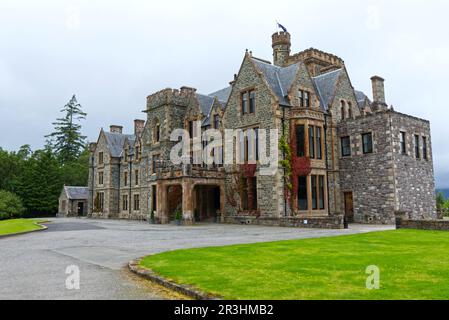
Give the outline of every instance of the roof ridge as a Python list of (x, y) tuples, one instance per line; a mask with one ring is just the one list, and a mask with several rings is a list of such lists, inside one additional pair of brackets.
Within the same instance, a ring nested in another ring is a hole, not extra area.
[(344, 69), (342, 68), (338, 68), (340, 69), (333, 70), (326, 73), (324, 73), (314, 77), (311, 78), (314, 79), (324, 76), (329, 75), (333, 73), (340, 72)]

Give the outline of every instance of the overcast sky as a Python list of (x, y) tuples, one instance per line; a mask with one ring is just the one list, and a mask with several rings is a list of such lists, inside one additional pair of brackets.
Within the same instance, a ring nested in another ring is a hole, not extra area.
[(272, 60), (271, 34), (276, 31), (275, 24), (276, 19), (287, 27), (292, 36), (292, 51), (297, 52), (312, 47), (336, 54), (344, 59), (354, 86), (371, 96), (370, 77), (376, 74), (385, 78), (387, 102), (399, 111), (431, 120), (434, 157), (438, 187), (449, 187), (449, 133), (447, 96), (449, 89), (449, 18), (449, 1), (377, 1), (326, 0), (290, 1), (153, 1), (40, 1), (0, 0), (0, 147), (13, 151), (24, 144), (30, 144), (35, 149), (44, 146), (44, 136), (52, 130), (51, 124), (64, 104), (75, 94), (89, 116), (82, 126), (90, 141), (96, 141), (100, 127), (108, 128), (110, 124), (123, 124), (126, 131), (131, 132), (133, 118), (144, 118), (145, 99), (147, 95), (167, 87), (194, 86), (200, 93), (209, 93), (225, 87), (239, 68), (246, 48), (252, 50), (255, 56)]

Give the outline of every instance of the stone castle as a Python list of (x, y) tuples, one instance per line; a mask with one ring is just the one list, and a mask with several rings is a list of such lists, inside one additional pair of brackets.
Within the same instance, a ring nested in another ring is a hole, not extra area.
[[(313, 48), (291, 55), (291, 38), (288, 32), (278, 32), (272, 35), (273, 63), (254, 57), (250, 51), (245, 53), (240, 69), (228, 86), (216, 92), (205, 95), (190, 87), (162, 90), (147, 97), (146, 120), (135, 120), (133, 134), (123, 134), (121, 126), (111, 125), (109, 131), (101, 130), (97, 142), (90, 145), (91, 157), (89, 179), (88, 215), (94, 217), (133, 219), (152, 219), (157, 223), (168, 223), (180, 217), (185, 225), (200, 221), (310, 227), (341, 227), (344, 217), (348, 222), (394, 224), (395, 213), (402, 212), (414, 219), (436, 218), (434, 180), (430, 125), (428, 121), (397, 112), (387, 105), (384, 90), (384, 80), (377, 76), (372, 77), (372, 101), (364, 93), (354, 89), (342, 58)], [(170, 162), (170, 151), (179, 142), (170, 140), (171, 133), (178, 128), (187, 129), (193, 142), (207, 129), (241, 129), (234, 139), (233, 155), (245, 164), (221, 165), (222, 149), (212, 150), (216, 164), (174, 164)], [(258, 131), (262, 129), (278, 129), (279, 139), (285, 141), (278, 155), (284, 160), (273, 175), (260, 175)]]

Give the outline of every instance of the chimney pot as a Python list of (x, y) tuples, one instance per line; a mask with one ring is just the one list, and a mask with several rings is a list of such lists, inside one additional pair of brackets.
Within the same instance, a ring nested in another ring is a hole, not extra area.
[(135, 121), (134, 119), (134, 133), (136, 137), (142, 136), (141, 135), (144, 129), (145, 124), (145, 120), (136, 119)]
[(118, 125), (111, 125), (110, 128), (110, 132), (113, 133), (120, 133), (121, 135), (123, 127)]

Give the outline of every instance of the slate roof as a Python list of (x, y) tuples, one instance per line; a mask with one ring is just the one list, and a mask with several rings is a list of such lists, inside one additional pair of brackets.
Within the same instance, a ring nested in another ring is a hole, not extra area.
[(232, 87), (230, 86), (227, 87), (217, 91), (210, 94), (208, 95), (212, 97), (217, 97), (217, 98), (222, 104), (226, 104), (228, 100), (232, 90)]
[(124, 143), (126, 138), (134, 140), (135, 139), (134, 135), (121, 134), (119, 133), (104, 132), (106, 139), (107, 140), (109, 149), (112, 157), (120, 157), (122, 152)]
[(333, 101), (331, 101), (334, 96), (338, 79), (343, 70), (342, 69), (338, 69), (312, 78), (318, 94), (322, 107), (327, 111), (329, 104)]
[(87, 200), (88, 198), (88, 187), (80, 187), (66, 186), (64, 187), (65, 191), (66, 195), (67, 195), (68, 199), (73, 200)]
[(359, 91), (355, 90), (356, 97), (359, 108), (362, 109), (367, 101), (369, 105), (371, 103), (370, 99), (361, 91)]
[(256, 66), (256, 67), (264, 76), (268, 84), (279, 100), (280, 104), (291, 106), (288, 100), (286, 97), (292, 85), (296, 75), (299, 68), (300, 63), (296, 63), (292, 65), (285, 67), (279, 67), (263, 61), (256, 58), (252, 58), (252, 60)]

